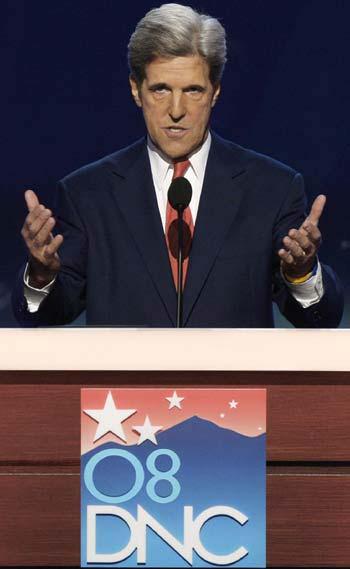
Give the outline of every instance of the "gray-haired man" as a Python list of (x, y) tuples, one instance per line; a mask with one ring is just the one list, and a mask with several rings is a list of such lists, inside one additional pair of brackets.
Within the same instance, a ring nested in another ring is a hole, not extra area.
[(57, 218), (39, 202), (34, 192), (29, 190), (25, 195), (29, 211), (22, 232), (29, 254), (29, 263), (14, 296), (15, 311), (20, 322), (28, 325), (61, 324), (73, 321), (85, 308), (88, 324), (173, 326), (176, 312), (176, 292), (169, 261), (167, 190), (172, 179), (176, 162), (185, 164), (184, 174), (194, 190), (191, 204), (192, 244), (189, 254), (189, 265), (184, 291), (184, 326), (273, 327), (272, 300), (276, 300), (282, 312), (296, 326), (338, 326), (341, 317), (343, 302), (340, 287), (332, 270), (318, 263), (317, 253), (321, 240), (318, 224), (325, 202), (325, 196), (317, 197), (306, 220), (304, 216), (305, 198), (301, 176), (286, 166), (223, 140), (209, 130), (210, 113), (220, 94), (220, 83), (226, 60), (225, 30), (218, 20), (177, 4), (166, 4), (149, 12), (138, 24), (129, 42), (130, 85), (133, 98), (142, 110), (147, 130), (146, 138), (66, 177), (59, 185), (57, 215), (59, 220), (57, 236), (51, 234)]

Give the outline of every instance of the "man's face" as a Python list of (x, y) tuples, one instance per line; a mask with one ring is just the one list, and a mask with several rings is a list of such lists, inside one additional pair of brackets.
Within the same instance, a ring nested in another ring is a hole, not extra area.
[(148, 133), (153, 142), (166, 156), (172, 160), (187, 156), (202, 144), (206, 136), (211, 110), (215, 103), (220, 91), (220, 86), (214, 88), (209, 79), (209, 67), (205, 60), (199, 56), (187, 56), (168, 59), (158, 58), (146, 66), (146, 76), (139, 90), (135, 81), (130, 79), (132, 94), (137, 105), (142, 108)]

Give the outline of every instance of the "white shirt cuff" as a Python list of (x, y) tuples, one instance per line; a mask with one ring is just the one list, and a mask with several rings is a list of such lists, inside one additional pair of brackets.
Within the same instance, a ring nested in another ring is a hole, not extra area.
[(317, 269), (315, 274), (311, 276), (308, 280), (303, 283), (295, 284), (289, 282), (284, 276), (281, 269), (281, 274), (284, 281), (290, 292), (296, 301), (300, 303), (303, 308), (307, 308), (319, 302), (323, 296), (324, 292), (323, 283), (322, 273), (322, 269), (318, 260), (317, 263)]
[(29, 284), (28, 263), (27, 263), (24, 274), (24, 295), (27, 301), (28, 311), (32, 313), (37, 312), (42, 302), (52, 289), (56, 279), (55, 278), (49, 283), (42, 288), (39, 289), (34, 287)]

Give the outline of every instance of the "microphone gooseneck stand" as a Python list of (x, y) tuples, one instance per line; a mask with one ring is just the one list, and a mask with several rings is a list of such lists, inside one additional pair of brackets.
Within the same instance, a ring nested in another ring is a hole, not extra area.
[(190, 203), (192, 196), (192, 188), (190, 183), (185, 177), (177, 177), (172, 182), (168, 191), (168, 199), (170, 204), (177, 212), (178, 241), (177, 262), (178, 267), (177, 278), (177, 305), (176, 328), (183, 328), (183, 247), (183, 212)]
[(177, 221), (178, 227), (178, 251), (177, 260), (178, 264), (177, 283), (177, 311), (176, 328), (183, 328), (183, 208), (179, 207), (177, 211), (178, 215)]

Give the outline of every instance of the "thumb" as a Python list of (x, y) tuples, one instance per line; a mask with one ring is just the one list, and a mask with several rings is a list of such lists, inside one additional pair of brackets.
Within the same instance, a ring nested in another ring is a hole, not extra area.
[(25, 200), (29, 211), (30, 213), (38, 204), (39, 206), (39, 201), (37, 196), (34, 191), (30, 190), (27, 190), (24, 195), (25, 196)]
[(326, 196), (321, 194), (317, 196), (312, 205), (310, 212), (303, 225), (304, 226), (310, 223), (316, 226), (318, 226), (319, 221), (325, 206), (326, 202)]

